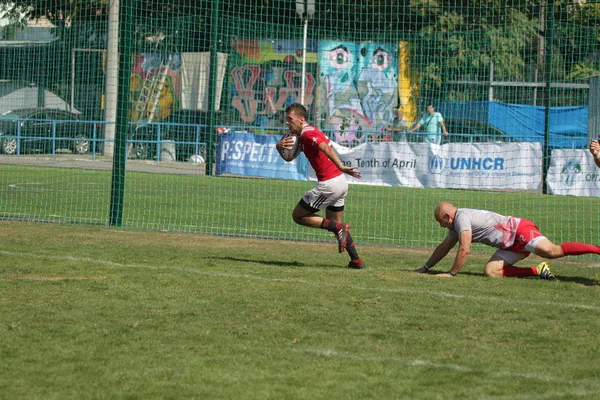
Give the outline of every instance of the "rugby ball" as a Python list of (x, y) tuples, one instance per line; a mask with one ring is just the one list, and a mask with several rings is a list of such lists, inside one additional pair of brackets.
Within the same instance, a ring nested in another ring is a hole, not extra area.
[(293, 144), (291, 149), (283, 149), (281, 154), (283, 159), (289, 162), (297, 158), (300, 153), (302, 149), (301, 143), (298, 136), (288, 133), (284, 135), (283, 135), (282, 139), (289, 137), (292, 137), (294, 140), (294, 144)]

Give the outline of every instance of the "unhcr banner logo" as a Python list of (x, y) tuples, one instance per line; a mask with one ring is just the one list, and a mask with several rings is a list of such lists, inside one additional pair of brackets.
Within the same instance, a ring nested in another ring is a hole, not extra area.
[(435, 155), (429, 158), (429, 170), (431, 173), (438, 174), (442, 173), (446, 168), (454, 171), (459, 170), (466, 171), (470, 170), (477, 171), (492, 171), (490, 170), (499, 171), (504, 170), (506, 159), (503, 157), (454, 157), (445, 159), (437, 155)]
[(556, 195), (587, 196), (600, 197), (600, 169), (594, 163), (593, 157), (587, 149), (568, 149), (563, 150), (553, 150), (551, 157), (547, 180), (549, 192)]
[(443, 171), (446, 165), (446, 160), (445, 160), (441, 157), (437, 155), (435, 155), (429, 158), (429, 171), (433, 174), (441, 174)]
[(521, 190), (540, 190), (542, 181), (542, 154), (541, 143), (464, 144), (452, 143), (427, 149), (426, 166), (417, 174), (424, 183), (424, 187), (478, 189)]
[(569, 186), (573, 186), (582, 180), (582, 176), (583, 176), (581, 164), (576, 160), (568, 160), (564, 165), (561, 172), (561, 182), (565, 185)]

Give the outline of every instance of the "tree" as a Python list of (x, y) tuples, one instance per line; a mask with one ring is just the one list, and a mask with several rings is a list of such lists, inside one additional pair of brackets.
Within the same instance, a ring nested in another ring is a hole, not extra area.
[[(448, 100), (486, 100), (485, 88), (469, 91), (446, 82), (463, 79), (484, 81), (489, 79), (492, 63), (496, 80), (531, 81), (544, 69), (544, 23), (547, 0), (316, 0), (316, 12), (310, 23), (312, 38), (332, 38), (355, 41), (389, 41), (408, 40), (413, 44), (415, 69), (420, 71), (420, 87), (427, 94), (441, 93)], [(139, 50), (156, 49), (167, 51), (206, 51), (210, 46), (211, 12), (214, 1), (202, 0), (140, 0), (132, 4), (135, 44)], [(597, 73), (600, 48), (600, 3), (580, 0), (554, 0), (554, 37), (553, 80), (578, 79)], [(68, 47), (105, 47), (108, 0), (18, 0), (8, 3), (4, 1), (2, 11), (18, 24), (25, 25), (28, 18), (46, 17), (54, 24), (57, 37)], [(294, 0), (220, 0), (218, 31), (220, 46), (227, 46), (234, 35), (255, 39), (298, 39), (302, 37), (302, 20), (297, 17)], [(511, 89), (501, 89), (496, 94), (509, 93)]]
[[(0, 3), (0, 17), (6, 17), (23, 28), (28, 25), (26, 21), (46, 17), (54, 26), (53, 31), (56, 37), (68, 46), (104, 48), (106, 44), (106, 35), (109, 0), (86, 1), (68, 0), (16, 0)], [(155, 47), (177, 44), (186, 45), (190, 47), (198, 46), (206, 48), (205, 31), (207, 24), (206, 16), (210, 10), (211, 2), (199, 0), (173, 1), (148, 0), (137, 2), (130, 1), (125, 7), (135, 5), (129, 9), (135, 22), (134, 37), (139, 47)]]

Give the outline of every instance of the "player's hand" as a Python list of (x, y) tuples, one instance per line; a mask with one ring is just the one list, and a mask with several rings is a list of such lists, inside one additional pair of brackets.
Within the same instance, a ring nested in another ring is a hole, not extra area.
[(361, 172), (358, 169), (358, 167), (354, 166), (353, 167), (343, 166), (341, 169), (342, 172), (347, 174), (353, 177), (360, 179), (362, 176)]
[(593, 156), (597, 156), (600, 152), (600, 142), (597, 140), (593, 140), (590, 142), (589, 149), (590, 151)]
[[(276, 147), (279, 149), (292, 149), (295, 141), (294, 140), (293, 136), (289, 136), (284, 138), (283, 138), (277, 143)], [(300, 140), (297, 137), (296, 140)]]
[(438, 277), (445, 278), (450, 278), (455, 277), (449, 273), (443, 273), (441, 274), (437, 274), (434, 276)]

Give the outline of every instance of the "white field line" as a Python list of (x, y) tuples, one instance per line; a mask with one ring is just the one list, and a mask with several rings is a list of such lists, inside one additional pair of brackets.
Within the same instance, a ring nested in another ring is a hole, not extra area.
[(270, 278), (247, 274), (239, 274), (224, 272), (212, 272), (189, 268), (181, 268), (169, 266), (157, 266), (142, 264), (128, 264), (118, 263), (106, 260), (67, 256), (57, 256), (0, 250), (0, 254), (5, 255), (41, 259), (50, 259), (67, 261), (84, 262), (115, 267), (170, 271), (177, 273), (186, 273), (207, 276), (224, 277), (236, 279), (242, 279), (271, 282), (299, 284), (317, 287), (333, 287), (346, 288), (357, 290), (391, 293), (398, 293), (421, 294), (429, 296), (434, 296), (460, 299), (491, 302), (496, 304), (500, 303), (532, 305), (539, 306), (544, 305), (557, 308), (571, 308), (598, 311), (600, 311), (600, 306), (535, 300), (527, 300), (488, 296), (476, 296), (465, 294), (460, 294), (438, 291), (398, 288), (387, 288), (346, 285), (319, 281), (319, 282), (290, 278)]
[[(594, 389), (600, 382), (592, 381), (574, 381), (563, 378), (546, 375), (508, 371), (486, 371), (456, 364), (446, 363), (436, 363), (424, 360), (402, 358), (398, 357), (381, 357), (351, 353), (338, 352), (326, 349), (299, 349), (295, 351), (323, 357), (333, 357), (353, 359), (361, 361), (391, 361), (411, 367), (420, 367), (442, 369), (465, 373), (484, 372), (486, 376), (520, 378), (545, 382), (556, 382), (580, 386), (591, 385), (593, 390), (576, 389), (558, 392), (552, 392), (506, 397), (481, 397), (481, 399), (492, 400), (539, 400), (557, 398), (589, 396), (600, 394), (600, 389)], [(491, 297), (459, 295), (443, 292), (395, 289), (372, 288), (333, 284), (320, 282), (319, 283), (297, 279), (266, 278), (258, 276), (243, 274), (235, 274), (219, 272), (209, 272), (195, 269), (164, 266), (157, 266), (133, 264), (125, 264), (104, 260), (66, 256), (55, 256), (16, 252), (0, 250), (0, 254), (12, 256), (17, 256), (41, 259), (53, 259), (70, 261), (94, 263), (114, 267), (172, 271), (178, 273), (186, 273), (210, 276), (278, 282), (298, 283), (316, 286), (348, 287), (360, 290), (424, 294), (455, 298), (474, 299), (478, 301), (483, 300), (494, 302), (502, 301), (507, 303), (506, 299)], [(524, 301), (521, 303), (532, 304), (545, 304), (554, 307), (580, 308), (600, 311), (600, 307), (575, 304), (565, 304), (561, 303)]]
[(25, 183), (18, 183), (8, 184), (8, 187), (15, 188), (20, 186), (24, 186), (41, 185), (48, 185), (45, 183), (39, 182), (33, 183), (28, 182), (30, 183), (23, 182)]
[(573, 384), (579, 384), (586, 383), (596, 385), (600, 383), (595, 381), (575, 381), (553, 376), (536, 374), (527, 372), (526, 373), (510, 371), (501, 371), (477, 369), (456, 364), (448, 363), (436, 363), (424, 360), (403, 358), (401, 357), (384, 357), (344, 352), (339, 352), (329, 349), (322, 349), (300, 348), (293, 351), (310, 354), (317, 356), (323, 357), (351, 359), (368, 362), (372, 361), (374, 362), (389, 361), (399, 363), (411, 367), (421, 367), (448, 370), (467, 373), (476, 373), (494, 377), (510, 377), (521, 378), (546, 382), (555, 382)]
[[(559, 392), (552, 392), (529, 394), (524, 394), (519, 396), (501, 397), (480, 397), (481, 399), (492, 400), (504, 400), (515, 399), (530, 400), (558, 398), (564, 398), (568, 396), (588, 396), (600, 394), (599, 381), (581, 380), (575, 381), (561, 377), (531, 373), (527, 372), (487, 370), (477, 369), (457, 364), (449, 363), (439, 363), (416, 359), (411, 359), (399, 357), (384, 357), (344, 352), (339, 352), (329, 349), (321, 349), (301, 348), (293, 350), (297, 352), (309, 354), (320, 357), (331, 358), (338, 358), (356, 360), (360, 362), (394, 362), (409, 367), (424, 368), (428, 368), (453, 371), (466, 374), (475, 373), (482, 374), (487, 377), (500, 378), (513, 378), (537, 381), (542, 382), (554, 382), (562, 384), (577, 385), (578, 389), (568, 390)], [(538, 390), (543, 392), (543, 385), (540, 385)], [(589, 386), (586, 390), (582, 386)]]

